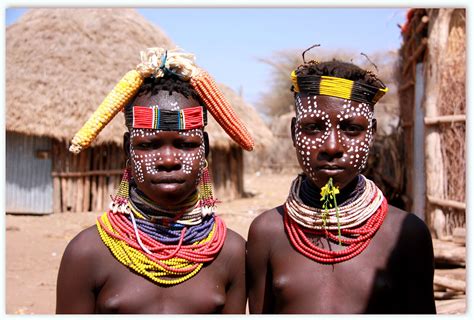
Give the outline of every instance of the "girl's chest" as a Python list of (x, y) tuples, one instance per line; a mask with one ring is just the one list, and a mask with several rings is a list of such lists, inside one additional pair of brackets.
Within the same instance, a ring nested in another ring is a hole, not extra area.
[(276, 303), (279, 312), (288, 313), (365, 313), (370, 305), (384, 303), (392, 298), (395, 279), (391, 271), (387, 266), (388, 255), (378, 254), (376, 248), (368, 247), (366, 251), (355, 257), (342, 263), (328, 264), (319, 263), (306, 257), (290, 246), (285, 246), (282, 250), (273, 256), (271, 261), (272, 275), (272, 289)]
[(124, 267), (118, 267), (109, 274), (105, 282), (96, 295), (96, 313), (117, 313), (140, 314), (144, 313), (165, 314), (200, 313), (218, 313), (225, 303), (226, 295), (226, 285), (222, 276), (210, 268), (203, 268), (194, 276), (185, 281), (173, 285), (156, 283), (144, 276), (139, 275)]

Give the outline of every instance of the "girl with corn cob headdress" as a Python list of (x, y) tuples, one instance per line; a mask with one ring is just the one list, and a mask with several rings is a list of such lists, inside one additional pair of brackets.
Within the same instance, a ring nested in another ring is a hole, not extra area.
[(252, 222), (247, 239), (247, 257), (250, 313), (434, 313), (433, 284), (433, 252), (430, 234), (424, 222), (414, 215), (388, 205), (382, 191), (361, 173), (365, 165), (376, 128), (374, 105), (386, 90), (385, 85), (373, 74), (353, 64), (339, 61), (315, 62), (302, 63), (291, 75), (297, 115), (292, 119), (291, 128), (293, 143), (302, 172), (294, 181), (284, 204), (261, 214)]
[(89, 146), (97, 134), (117, 112), (123, 109), (128, 130), (124, 135), (124, 142), (127, 164), (120, 186), (107, 211), (97, 219), (96, 226), (86, 229), (73, 239), (64, 253), (59, 272), (57, 290), (57, 313), (244, 313), (246, 300), (244, 268), (245, 242), (241, 236), (229, 229), (215, 213), (215, 200), (212, 193), (206, 158), (209, 146), (207, 134), (204, 130), (208, 110), (229, 135), (245, 149), (250, 150), (254, 147), (251, 137), (209, 75), (195, 65), (193, 56), (180, 51), (152, 48), (142, 52), (142, 62), (136, 69), (126, 74), (72, 140), (70, 150), (76, 153)]

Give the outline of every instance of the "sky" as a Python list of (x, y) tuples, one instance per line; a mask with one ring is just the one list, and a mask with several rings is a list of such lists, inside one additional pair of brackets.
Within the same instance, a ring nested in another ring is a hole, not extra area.
[[(258, 60), (264, 58), (271, 58), (275, 52), (286, 50), (296, 50), (300, 52), (316, 43), (329, 50), (347, 49), (357, 53), (362, 52), (369, 54), (376, 51), (397, 50), (400, 46), (402, 40), (399, 26), (405, 21), (406, 9), (401, 7), (387, 8), (261, 8), (202, 8), (137, 8), (138, 12), (146, 19), (161, 29), (181, 48), (196, 55), (197, 64), (208, 70), (217, 81), (225, 84), (241, 94), (247, 102), (255, 105), (264, 92), (269, 92), (268, 84), (271, 80), (272, 67)], [(6, 27), (14, 22), (28, 10), (19, 8), (6, 8), (5, 15)]]

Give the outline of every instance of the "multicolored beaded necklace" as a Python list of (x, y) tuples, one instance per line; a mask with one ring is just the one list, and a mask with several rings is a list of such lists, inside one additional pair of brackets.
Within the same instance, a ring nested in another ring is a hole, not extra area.
[(135, 188), (130, 187), (130, 197), (124, 205), (123, 190), (120, 197), (116, 196), (113, 200), (118, 203), (111, 205), (111, 209), (98, 218), (96, 224), (102, 240), (119, 262), (153, 281), (162, 285), (174, 285), (185, 281), (192, 277), (199, 272), (205, 263), (213, 261), (224, 244), (226, 233), (226, 227), (223, 221), (212, 213), (203, 216), (199, 197), (195, 193), (180, 212), (171, 212), (167, 210), (161, 210), (153, 204), (153, 210), (149, 210), (152, 203), (138, 192)]
[[(387, 202), (380, 189), (370, 180), (361, 175), (366, 183), (362, 193), (357, 192), (357, 197), (351, 201), (347, 201), (342, 205), (338, 207), (339, 213), (339, 219), (337, 219), (335, 209), (322, 209), (309, 206), (303, 203), (299, 195), (303, 175), (299, 175), (292, 184), (289, 196), (284, 206), (285, 213), (284, 218), (284, 226), (292, 244), (296, 250), (311, 259), (324, 264), (333, 264), (348, 260), (360, 254), (369, 244), (371, 240), (384, 221), (388, 207)], [(335, 251), (323, 249), (315, 245), (309, 240), (307, 235), (322, 236), (335, 243), (341, 242), (341, 244), (346, 246), (344, 250)], [(322, 218), (324, 212), (326, 216), (325, 227)], [(338, 228), (343, 237), (338, 238)]]
[(139, 214), (152, 223), (158, 223), (167, 226), (172, 222), (188, 226), (200, 224), (202, 221), (203, 215), (202, 204), (199, 200), (199, 193), (195, 192), (180, 208), (173, 209), (173, 210), (161, 208), (157, 206), (136, 188), (132, 187), (130, 190), (130, 196), (133, 201), (129, 201), (128, 205), (132, 211)]

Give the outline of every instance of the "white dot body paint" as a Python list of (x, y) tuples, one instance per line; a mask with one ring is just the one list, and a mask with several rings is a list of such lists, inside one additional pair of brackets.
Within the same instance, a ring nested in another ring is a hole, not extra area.
[(159, 166), (166, 157), (172, 156), (176, 162), (180, 164), (180, 170), (185, 174), (191, 174), (192, 170), (197, 166), (200, 168), (196, 184), (197, 185), (201, 176), (205, 163), (205, 149), (203, 133), (203, 129), (194, 129), (186, 131), (178, 131), (180, 136), (190, 136), (192, 137), (199, 136), (201, 143), (198, 149), (192, 152), (187, 152), (178, 150), (170, 155), (166, 155), (159, 152), (150, 152), (144, 155), (138, 155), (133, 146), (133, 139), (136, 137), (143, 137), (155, 135), (164, 131), (157, 129), (139, 129), (135, 128), (131, 130), (130, 139), (130, 147), (132, 164), (137, 181), (142, 183), (145, 181), (144, 174), (151, 175), (155, 175), (159, 173)]
[[(350, 100), (344, 100), (343, 109), (336, 117), (338, 121), (336, 125), (336, 139), (342, 145), (344, 152), (341, 160), (350, 164), (359, 171), (362, 171), (366, 164), (369, 153), (369, 147), (372, 141), (372, 123), (374, 116), (368, 104), (364, 103), (351, 104)], [(297, 96), (295, 101), (297, 110), (296, 118), (295, 135), (296, 145), (305, 171), (311, 178), (315, 179), (315, 173), (310, 161), (311, 149), (315, 150), (321, 148), (328, 138), (332, 129), (332, 125), (330, 121), (329, 116), (326, 112), (318, 108), (318, 96), (308, 96), (304, 97), (306, 103), (304, 104), (301, 97)], [(365, 137), (363, 141), (356, 137), (352, 138), (341, 133), (341, 122), (356, 116), (362, 116), (366, 118), (368, 122), (368, 126), (365, 132)], [(319, 138), (312, 139), (302, 135), (302, 130), (301, 126), (302, 120), (309, 117), (315, 119), (321, 119), (324, 123), (323, 131)]]
[[(325, 142), (330, 134), (329, 129), (331, 126), (329, 115), (317, 108), (317, 96), (307, 96), (307, 107), (304, 106), (299, 95), (296, 99), (297, 114), (296, 119), (296, 128), (295, 132), (296, 144), (302, 156), (301, 158), (306, 172), (314, 179), (314, 170), (310, 164), (311, 149), (319, 149)], [(321, 138), (310, 139), (305, 136), (302, 137), (301, 130), (301, 121), (308, 117), (324, 120), (326, 130)]]

